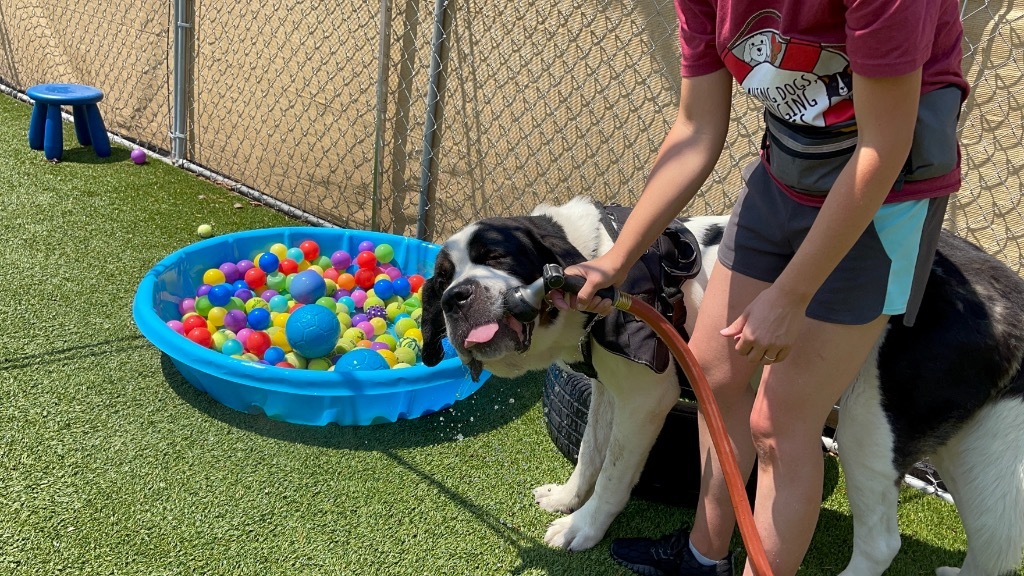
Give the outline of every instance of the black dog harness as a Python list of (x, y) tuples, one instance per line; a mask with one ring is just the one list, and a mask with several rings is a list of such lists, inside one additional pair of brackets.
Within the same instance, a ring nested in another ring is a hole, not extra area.
[[(681, 332), (686, 319), (686, 312), (682, 300), (682, 282), (696, 276), (701, 270), (701, 252), (696, 238), (683, 222), (676, 218), (631, 268), (619, 289), (654, 307)], [(604, 318), (589, 313), (588, 330), (579, 344), (583, 360), (572, 365), (572, 369), (591, 377), (597, 377), (592, 360), (592, 341), (614, 354), (645, 365), (662, 374), (669, 366), (670, 352), (667, 346), (646, 323), (625, 312), (615, 310)], [(632, 209), (617, 205), (603, 206), (602, 223), (614, 241)]]

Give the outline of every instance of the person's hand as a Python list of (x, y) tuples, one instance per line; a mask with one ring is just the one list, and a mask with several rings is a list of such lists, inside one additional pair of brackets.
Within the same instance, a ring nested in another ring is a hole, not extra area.
[(560, 290), (555, 290), (549, 293), (548, 297), (555, 307), (562, 310), (573, 308), (583, 311), (606, 315), (612, 311), (614, 302), (610, 299), (596, 296), (596, 292), (602, 288), (615, 285), (621, 282), (624, 276), (624, 270), (601, 256), (595, 259), (565, 268), (564, 272), (566, 276), (574, 275), (586, 278), (586, 283), (577, 295)]
[(774, 286), (768, 288), (755, 298), (739, 317), (729, 326), (720, 332), (723, 336), (733, 338), (735, 342), (735, 350), (752, 363), (767, 365), (784, 361), (791, 351), (791, 347), (803, 325), (807, 303), (791, 296)]

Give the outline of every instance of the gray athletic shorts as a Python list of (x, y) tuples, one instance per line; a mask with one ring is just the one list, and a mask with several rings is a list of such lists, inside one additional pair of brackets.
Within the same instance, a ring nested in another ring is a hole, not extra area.
[[(836, 324), (860, 325), (870, 322), (881, 315), (904, 315), (904, 325), (912, 326), (929, 275), (943, 221), (948, 197), (884, 204), (865, 232), (812, 298), (805, 314), (810, 318)], [(775, 282), (802, 242), (819, 212), (819, 208), (802, 204), (789, 197), (771, 178), (759, 160), (749, 174), (731, 215), (718, 254), (719, 261), (731, 271), (765, 282)]]

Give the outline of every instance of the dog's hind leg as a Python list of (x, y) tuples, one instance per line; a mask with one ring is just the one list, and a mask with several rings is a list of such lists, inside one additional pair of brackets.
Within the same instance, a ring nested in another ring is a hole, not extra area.
[(967, 554), (961, 569), (945, 567), (936, 570), (937, 576), (1001, 576), (1018, 573), (1024, 551), (1024, 406), (1018, 398), (1000, 401), (984, 408), (944, 446), (937, 451), (932, 460), (953, 498), (964, 526), (968, 544)]
[(858, 379), (848, 388), (841, 401), (838, 430), (838, 450), (845, 477), (854, 526), (854, 546), (849, 564), (840, 576), (878, 576), (885, 571), (900, 548), (900, 538), (897, 521), (898, 485), (899, 474), (893, 462), (893, 434), (882, 408), (874, 352), (866, 363)]
[(591, 397), (586, 426), (582, 437), (576, 466), (569, 478), (564, 484), (547, 484), (533, 489), (534, 500), (540, 507), (550, 512), (571, 513), (580, 508), (592, 495), (600, 471), (603, 465), (611, 431), (613, 412), (612, 400), (606, 388), (600, 381), (592, 380)]
[(666, 415), (679, 400), (679, 387), (672, 369), (663, 374), (649, 373), (642, 378), (623, 376), (617, 383), (618, 388), (607, 391), (613, 399), (610, 436), (592, 495), (580, 509), (551, 523), (545, 535), (545, 542), (551, 546), (575, 551), (589, 549), (602, 540), (611, 523), (628, 502), (632, 488), (638, 480), (648, 455), (662, 427)]

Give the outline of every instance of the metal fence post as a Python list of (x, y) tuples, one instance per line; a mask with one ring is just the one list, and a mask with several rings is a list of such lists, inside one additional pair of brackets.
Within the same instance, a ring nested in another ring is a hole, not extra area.
[(433, 35), (431, 45), (428, 92), (427, 94), (423, 152), (421, 162), (421, 175), (419, 187), (419, 201), (417, 227), (417, 238), (424, 239), (426, 235), (426, 211), (429, 198), (429, 187), (434, 165), (434, 145), (437, 132), (437, 122), (436, 117), (439, 108), (440, 92), (440, 76), (445, 38), (444, 21), (449, 0), (435, 0)]
[(378, 58), (378, 73), (376, 91), (374, 156), (372, 192), (371, 219), (371, 230), (378, 231), (381, 199), (383, 151), (383, 125), (385, 113), (387, 77), (389, 68), (390, 38), (390, 25), (389, 0), (381, 0), (380, 5), (379, 43)]
[(188, 15), (188, 0), (175, 0), (174, 7), (174, 42), (172, 126), (170, 134), (171, 142), (171, 159), (177, 163), (185, 159), (186, 139), (187, 87), (188, 83), (185, 77), (185, 71), (187, 66), (186, 55), (188, 46), (187, 35), (192, 26), (191, 22), (187, 21)]

